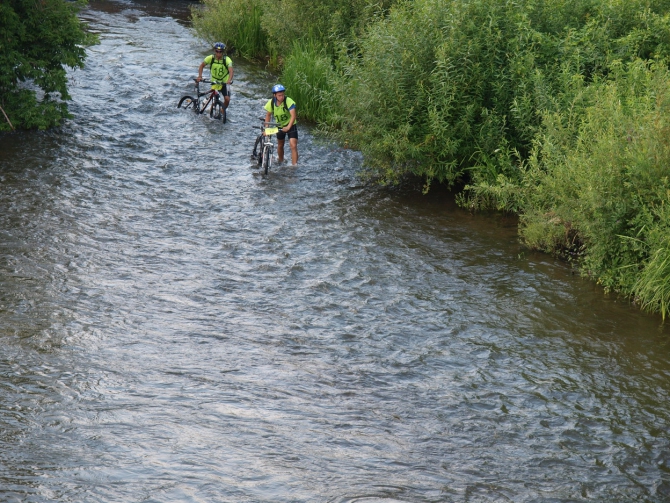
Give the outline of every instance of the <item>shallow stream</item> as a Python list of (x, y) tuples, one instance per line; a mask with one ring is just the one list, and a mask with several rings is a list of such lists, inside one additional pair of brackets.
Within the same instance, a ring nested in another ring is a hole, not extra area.
[(261, 67), (235, 60), (236, 77), (227, 125), (175, 108), (208, 48), (192, 36), (185, 23), (188, 1), (94, 1), (84, 15), (102, 42), (90, 48), (86, 68), (71, 73), (72, 119), (56, 132), (0, 135), (0, 501), (20, 502), (479, 502), (670, 501), (670, 333), (658, 317), (647, 315), (575, 275), (566, 264), (525, 251), (517, 241), (515, 220), (495, 215), (473, 215), (454, 206), (445, 194), (389, 190), (363, 184), (358, 177), (361, 156), (319, 139), (301, 122), (299, 166), (277, 166), (262, 177), (249, 160), (257, 120), (274, 78)]

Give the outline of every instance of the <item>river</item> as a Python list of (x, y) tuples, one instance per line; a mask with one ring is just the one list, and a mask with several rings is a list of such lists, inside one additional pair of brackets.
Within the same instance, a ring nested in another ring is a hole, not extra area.
[(73, 118), (58, 130), (0, 135), (0, 500), (10, 502), (481, 502), (670, 501), (670, 332), (659, 317), (646, 314), (573, 273), (567, 264), (526, 250), (518, 243), (515, 219), (497, 215), (473, 215), (454, 206), (447, 194), (373, 187), (360, 182), (361, 156), (320, 139), (301, 122), (299, 166), (275, 166), (263, 177), (249, 160), (256, 124), (275, 78), (261, 66), (234, 60), (236, 77), (227, 125), (176, 108), (207, 49), (186, 27), (188, 1), (94, 1), (83, 15), (102, 42), (88, 49), (86, 68), (69, 73)]

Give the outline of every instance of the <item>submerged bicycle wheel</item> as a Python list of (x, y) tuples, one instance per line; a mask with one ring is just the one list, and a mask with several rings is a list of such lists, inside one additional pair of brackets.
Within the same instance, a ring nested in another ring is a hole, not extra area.
[(197, 112), (197, 103), (196, 99), (190, 96), (183, 96), (180, 100), (178, 104), (178, 108), (184, 108), (191, 109)]
[(267, 176), (270, 167), (272, 156), (272, 147), (270, 146), (265, 146), (263, 151), (262, 168), (264, 170), (264, 174), (266, 174)]
[(256, 160), (258, 167), (260, 167), (262, 163), (263, 145), (262, 146), (263, 135), (259, 135), (256, 140), (254, 146), (251, 157), (252, 159)]
[(225, 123), (225, 110), (222, 105), (219, 101), (215, 101), (210, 108), (210, 117), (219, 120), (223, 120)]

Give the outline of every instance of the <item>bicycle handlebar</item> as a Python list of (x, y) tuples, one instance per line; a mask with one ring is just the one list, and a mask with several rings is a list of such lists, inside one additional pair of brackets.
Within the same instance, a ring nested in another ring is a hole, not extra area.
[(233, 81), (232, 80), (229, 84), (224, 82), (213, 81), (209, 80), (203, 79), (199, 81), (197, 77), (191, 79), (197, 82), (195, 83), (218, 84), (223, 84), (232, 85)]
[(264, 122), (264, 125), (262, 126), (257, 126), (257, 128), (260, 127), (260, 128), (265, 127), (282, 127), (279, 123), (273, 122), (265, 122), (265, 117), (264, 119), (263, 117), (259, 119)]

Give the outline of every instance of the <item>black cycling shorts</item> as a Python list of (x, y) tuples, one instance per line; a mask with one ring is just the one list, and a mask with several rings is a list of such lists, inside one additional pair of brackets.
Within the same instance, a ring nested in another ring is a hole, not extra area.
[(297, 125), (295, 124), (294, 123), (287, 133), (280, 130), (277, 134), (277, 139), (280, 140), (284, 140), (286, 135), (288, 135), (289, 139), (293, 138), (298, 139), (298, 136)]

